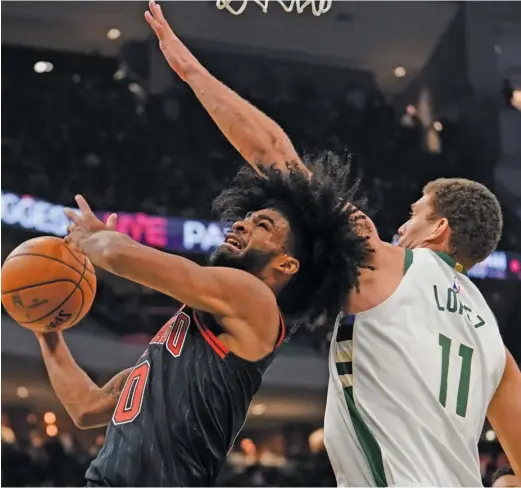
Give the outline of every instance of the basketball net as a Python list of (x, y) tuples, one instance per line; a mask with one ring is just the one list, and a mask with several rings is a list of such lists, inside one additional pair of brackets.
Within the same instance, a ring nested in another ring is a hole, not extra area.
[[(332, 0), (292, 0), (288, 1), (278, 0), (272, 0), (270, 1), (275, 1), (288, 13), (293, 11), (295, 9), (299, 15), (304, 11), (306, 7), (311, 6), (313, 15), (318, 16), (329, 11), (332, 5)], [(230, 5), (232, 0), (216, 0), (216, 7), (221, 10), (225, 9), (233, 15), (239, 15), (243, 13), (250, 1), (259, 5), (264, 13), (267, 13), (268, 7), (270, 0), (239, 0), (242, 1), (242, 5), (236, 9)]]

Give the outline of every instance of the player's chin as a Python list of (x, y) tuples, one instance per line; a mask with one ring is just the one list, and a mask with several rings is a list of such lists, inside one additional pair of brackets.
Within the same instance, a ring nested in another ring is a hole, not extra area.
[(242, 269), (241, 260), (241, 251), (226, 244), (222, 244), (213, 252), (208, 261), (208, 264), (212, 266), (238, 268)]
[(229, 243), (224, 242), (219, 248), (221, 253), (227, 253), (233, 255), (240, 255), (243, 251), (243, 249), (236, 246), (230, 243)]
[(407, 238), (402, 236), (398, 241), (396, 245), (397, 247), (406, 248), (412, 248), (412, 247), (408, 239)]

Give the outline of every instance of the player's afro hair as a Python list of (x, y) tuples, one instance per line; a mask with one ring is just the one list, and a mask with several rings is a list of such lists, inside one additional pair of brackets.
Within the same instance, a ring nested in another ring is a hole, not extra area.
[[(358, 234), (356, 220), (365, 217), (357, 211), (362, 202), (355, 200), (360, 181), (350, 176), (350, 156), (342, 159), (330, 153), (325, 153), (307, 164), (313, 175), (310, 179), (295, 163), (286, 163), (287, 171), (282, 172), (273, 166), (262, 165), (263, 178), (250, 167), (243, 167), (232, 181), (230, 187), (222, 192), (213, 202), (213, 210), (223, 221), (230, 223), (244, 218), (248, 213), (266, 208), (272, 208), (280, 212), (289, 220), (292, 236), (288, 250), (300, 261), (299, 271), (278, 296), (279, 307), (292, 324), (303, 322), (313, 326), (319, 317), (324, 317), (330, 325), (341, 309), (350, 290), (357, 288), (360, 268), (372, 268), (367, 264), (370, 251), (366, 238)], [(354, 204), (346, 210), (346, 203)]]

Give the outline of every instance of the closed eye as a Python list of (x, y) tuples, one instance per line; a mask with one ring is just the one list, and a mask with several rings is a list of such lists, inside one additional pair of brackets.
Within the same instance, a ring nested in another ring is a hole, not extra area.
[(259, 223), (258, 222), (258, 226), (265, 229), (265, 230), (269, 230), (269, 228), (268, 224), (264, 221), (263, 221)]

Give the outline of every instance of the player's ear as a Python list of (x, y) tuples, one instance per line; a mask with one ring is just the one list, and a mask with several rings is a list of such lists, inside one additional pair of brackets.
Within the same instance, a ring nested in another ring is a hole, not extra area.
[(283, 255), (276, 259), (278, 260), (275, 263), (275, 268), (280, 272), (287, 275), (293, 275), (297, 273), (299, 269), (300, 265), (299, 261), (295, 258), (291, 256), (287, 255)]
[(441, 243), (448, 242), (450, 237), (451, 231), (449, 224), (448, 219), (443, 217), (434, 222), (431, 232), (425, 240), (426, 243)]

